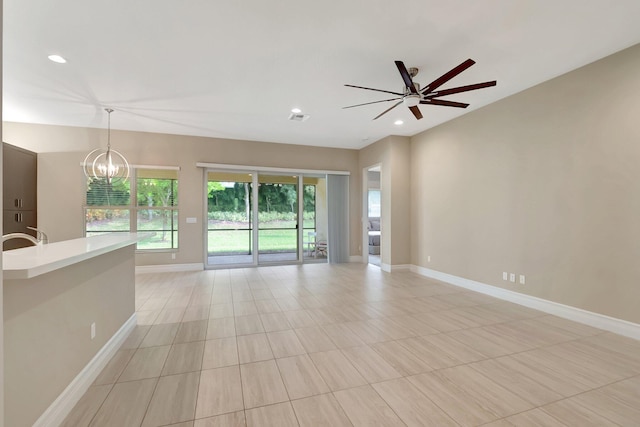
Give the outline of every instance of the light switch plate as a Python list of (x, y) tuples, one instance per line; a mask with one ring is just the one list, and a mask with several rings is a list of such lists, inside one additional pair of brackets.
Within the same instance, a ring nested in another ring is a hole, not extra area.
[(197, 223), (197, 218), (195, 217), (187, 217), (186, 219), (186, 223), (190, 224), (194, 224)]
[(514, 284), (516, 280), (516, 276), (515, 273), (511, 273), (509, 278), (510, 282), (514, 282)]

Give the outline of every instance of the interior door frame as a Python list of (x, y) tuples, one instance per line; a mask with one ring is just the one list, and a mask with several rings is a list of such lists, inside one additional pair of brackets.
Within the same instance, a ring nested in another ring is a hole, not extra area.
[(376, 163), (367, 166), (362, 169), (362, 217), (361, 221), (362, 229), (362, 262), (365, 264), (369, 264), (369, 256), (368, 215), (368, 210), (369, 204), (368, 200), (369, 184), (368, 172), (372, 169), (378, 169), (380, 176), (380, 189), (379, 187), (380, 195), (381, 208), (380, 219), (380, 256), (382, 259), (383, 232), (382, 229), (382, 193), (383, 189), (382, 182), (382, 163)]

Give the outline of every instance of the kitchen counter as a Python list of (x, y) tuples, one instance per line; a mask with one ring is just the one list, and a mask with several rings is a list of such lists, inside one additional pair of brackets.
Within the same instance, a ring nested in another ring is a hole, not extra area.
[(136, 242), (147, 237), (150, 233), (112, 233), (3, 252), (3, 303), (5, 364), (5, 426), (58, 425), (97, 376), (136, 325), (135, 308), (135, 256)]
[(14, 279), (28, 279), (87, 260), (123, 247), (134, 244), (147, 237), (150, 233), (113, 233), (103, 235), (81, 238), (38, 246), (34, 246), (3, 252), (3, 276), (5, 280)]

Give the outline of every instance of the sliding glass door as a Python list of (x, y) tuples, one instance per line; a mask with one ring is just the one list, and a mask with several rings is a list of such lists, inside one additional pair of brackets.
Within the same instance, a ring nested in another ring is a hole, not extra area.
[(255, 266), (261, 264), (288, 264), (306, 262), (327, 262), (328, 254), (327, 175), (261, 173), (257, 171), (207, 170), (205, 176), (206, 218), (205, 254), (207, 268)]
[(298, 261), (298, 176), (272, 175), (259, 174), (258, 201), (258, 264), (289, 261)]
[(303, 178), (303, 249), (302, 253), (304, 262), (326, 262), (328, 253), (327, 243), (328, 239), (326, 182), (326, 175), (317, 175), (305, 174)]
[(253, 183), (253, 174), (244, 172), (221, 172), (208, 171), (207, 176), (206, 187), (207, 207), (207, 264), (213, 266), (254, 265), (253, 237), (253, 199), (252, 195)]

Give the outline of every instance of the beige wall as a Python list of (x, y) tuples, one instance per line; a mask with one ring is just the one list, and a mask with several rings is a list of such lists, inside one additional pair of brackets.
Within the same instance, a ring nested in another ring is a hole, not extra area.
[[(389, 136), (366, 147), (359, 152), (359, 165), (360, 175), (364, 174), (363, 170), (374, 165), (380, 164), (381, 215), (381, 263), (392, 266), (409, 264), (410, 260), (410, 171), (408, 167), (411, 153), (410, 148), (410, 138), (398, 136)], [(366, 216), (360, 207), (360, 218)], [(361, 201), (364, 203), (364, 194)]]
[[(123, 153), (132, 164), (179, 166), (179, 206), (180, 210), (179, 249), (175, 260), (171, 259), (171, 253), (138, 254), (136, 260), (137, 265), (203, 263), (203, 173), (201, 168), (196, 167), (196, 162), (202, 162), (271, 167), (350, 171), (351, 216), (350, 227), (350, 253), (357, 256), (360, 239), (359, 217), (360, 177), (357, 168), (358, 151), (351, 150), (208, 138), (124, 131), (112, 131), (112, 146)], [(38, 225), (49, 234), (52, 242), (83, 236), (83, 214), (82, 210), (83, 190), (82, 172), (79, 165), (88, 151), (99, 144), (106, 147), (106, 131), (97, 131), (92, 129), (15, 123), (4, 123), (7, 140), (18, 146), (39, 148)], [(60, 147), (85, 147), (69, 152), (42, 152), (42, 141), (46, 141), (53, 151)], [(185, 217), (198, 217), (198, 224), (185, 224)]]
[[(5, 366), (6, 413), (5, 420), (7, 426), (31, 426), (106, 343), (134, 313), (135, 305), (133, 245), (27, 280), (5, 280), (4, 299), (4, 329), (6, 345)], [(90, 340), (90, 324), (96, 322), (96, 339)]]
[[(515, 95), (413, 137), (411, 143), (411, 195), (412, 263), (421, 266), (614, 317), (640, 323), (640, 166), (640, 44), (624, 51)], [(526, 286), (502, 281), (502, 271), (526, 275)]]

